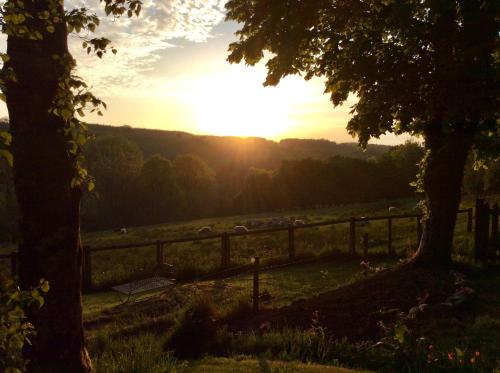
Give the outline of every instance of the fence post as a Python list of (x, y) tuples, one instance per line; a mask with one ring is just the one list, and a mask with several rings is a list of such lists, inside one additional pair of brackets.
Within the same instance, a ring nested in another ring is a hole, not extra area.
[(259, 275), (260, 257), (254, 257), (253, 260), (254, 267), (253, 280), (253, 310), (254, 312), (258, 312), (259, 308)]
[(476, 199), (475, 218), (475, 261), (487, 261), (487, 255), (489, 236), (489, 208), (488, 204), (481, 199)]
[(221, 265), (222, 269), (225, 269), (229, 267), (230, 263), (230, 246), (229, 237), (227, 233), (228, 232), (224, 232), (221, 237), (221, 248), (222, 252), (221, 259)]
[(12, 252), (11, 255), (11, 273), (12, 277), (15, 277), (17, 274), (17, 254), (16, 252)]
[(84, 261), (83, 262), (83, 287), (85, 291), (89, 291), (92, 287), (91, 273), (92, 269), (91, 256), (91, 250), (89, 246), (83, 246)]
[(388, 254), (391, 255), (393, 254), (392, 241), (392, 218), (389, 217), (388, 220), (388, 227), (387, 225), (388, 231), (388, 241), (387, 246), (388, 250)]
[(355, 218), (351, 217), (350, 220), (349, 239), (349, 249), (350, 253), (354, 255), (356, 250), (356, 246), (355, 239), (356, 241), (355, 222)]
[(156, 242), (156, 262), (158, 266), (161, 266), (163, 263), (163, 256), (162, 254), (163, 248), (161, 243), (158, 239)]
[(498, 224), (499, 206), (500, 205), (496, 204), (492, 207), (491, 214), (491, 235), (490, 239), (491, 251), (491, 255), (492, 259), (496, 261), (498, 259), (497, 254), (499, 242), (498, 239)]
[(226, 240), (225, 236), (226, 234), (224, 231), (221, 236), (221, 269), (224, 269), (226, 265), (226, 261), (225, 257), (226, 251), (225, 244), (226, 246)]
[(472, 232), (472, 228), (473, 212), (473, 208), (469, 208), (467, 211), (467, 231), (468, 233)]
[(368, 233), (364, 233), (363, 240), (363, 256), (365, 261), (367, 260), (368, 254)]
[(289, 256), (289, 260), (294, 260), (295, 258), (295, 245), (294, 228), (293, 224), (290, 224), (288, 227), (288, 242)]

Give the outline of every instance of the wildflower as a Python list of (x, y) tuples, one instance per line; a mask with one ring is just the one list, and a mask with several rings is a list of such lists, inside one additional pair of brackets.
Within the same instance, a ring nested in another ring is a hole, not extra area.
[(476, 351), (475, 354), (476, 357), (479, 357), (480, 356), (480, 352), (478, 351)]
[(476, 360), (475, 359), (473, 356), (471, 359), (470, 357), (470, 363), (473, 364), (474, 364)]
[(449, 360), (453, 360), (454, 358), (454, 354), (451, 352), (450, 351), (447, 355)]

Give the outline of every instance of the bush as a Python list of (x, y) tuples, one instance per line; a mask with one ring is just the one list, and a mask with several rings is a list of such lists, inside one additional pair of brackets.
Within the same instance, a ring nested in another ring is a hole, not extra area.
[(114, 338), (108, 334), (101, 332), (89, 340), (89, 352), (92, 358), (94, 373), (121, 373), (125, 372), (136, 373), (163, 373), (167, 372), (172, 373), (185, 372), (187, 364), (184, 362), (178, 361), (169, 354), (162, 352), (162, 343), (160, 338), (155, 334), (147, 333), (130, 338), (124, 337)]
[(7, 277), (0, 273), (0, 372), (12, 373), (25, 371), (28, 362), (23, 357), (22, 350), (25, 344), (29, 343), (29, 338), (35, 335), (35, 330), (33, 325), (27, 321), (25, 314), (25, 309), (31, 306), (43, 307), (44, 301), (41, 293), (45, 293), (50, 289), (47, 281), (41, 280), (38, 287), (30, 291), (21, 291), (13, 279)]
[(210, 300), (202, 298), (195, 301), (192, 305), (187, 308), (179, 318), (167, 338), (164, 348), (166, 350), (173, 350), (176, 357), (183, 359), (190, 359), (197, 358), (208, 352), (212, 352), (215, 347), (215, 342), (217, 333), (215, 308)]

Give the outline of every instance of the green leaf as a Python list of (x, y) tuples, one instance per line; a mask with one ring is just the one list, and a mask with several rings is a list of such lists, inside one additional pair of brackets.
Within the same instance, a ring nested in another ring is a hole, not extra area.
[(12, 136), (9, 132), (3, 131), (1, 132), (0, 133), (0, 138), (3, 138), (3, 141), (5, 145), (10, 145), (12, 140)]
[(406, 335), (409, 331), (406, 325), (402, 324), (400, 324), (395, 327), (395, 339), (401, 344), (403, 344), (405, 341)]
[(2, 157), (6, 160), (10, 167), (14, 166), (13, 165), (13, 157), (11, 153), (8, 150), (4, 149), (0, 149), (0, 157)]
[(40, 288), (42, 292), (47, 293), (49, 291), (50, 287), (49, 282), (45, 280), (41, 280), (41, 283)]

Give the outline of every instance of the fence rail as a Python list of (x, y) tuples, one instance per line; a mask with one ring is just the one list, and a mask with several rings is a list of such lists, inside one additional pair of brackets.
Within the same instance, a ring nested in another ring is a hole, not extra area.
[[(331, 220), (305, 224), (296, 226), (292, 224), (286, 226), (252, 230), (245, 232), (223, 232), (219, 234), (213, 234), (201, 236), (190, 236), (173, 239), (149, 241), (127, 244), (123, 244), (93, 247), (88, 246), (84, 246), (83, 286), (87, 290), (92, 288), (92, 253), (107, 251), (133, 249), (139, 249), (152, 246), (156, 247), (156, 260), (158, 265), (163, 263), (164, 246), (178, 243), (191, 242), (195, 242), (219, 239), (221, 242), (221, 270), (229, 268), (231, 264), (230, 243), (230, 238), (234, 237), (266, 234), (278, 232), (288, 232), (288, 256), (289, 260), (295, 260), (295, 231), (303, 229), (342, 224), (349, 224), (349, 251), (352, 255), (356, 253), (356, 229), (359, 222), (363, 222), (387, 220), (387, 250), (390, 255), (395, 254), (392, 246), (393, 240), (392, 229), (393, 221), (399, 219), (405, 219), (412, 218), (416, 219), (416, 226), (417, 242), (419, 241), (422, 234), (421, 214), (394, 214), (390, 215), (363, 217), (353, 217), (346, 219)], [(11, 272), (13, 275), (17, 274), (17, 252), (9, 254), (0, 254), (0, 259), (11, 259)], [(473, 208), (458, 210), (458, 213), (467, 213), (467, 231), (472, 232)], [(362, 249), (365, 253), (365, 242)]]

